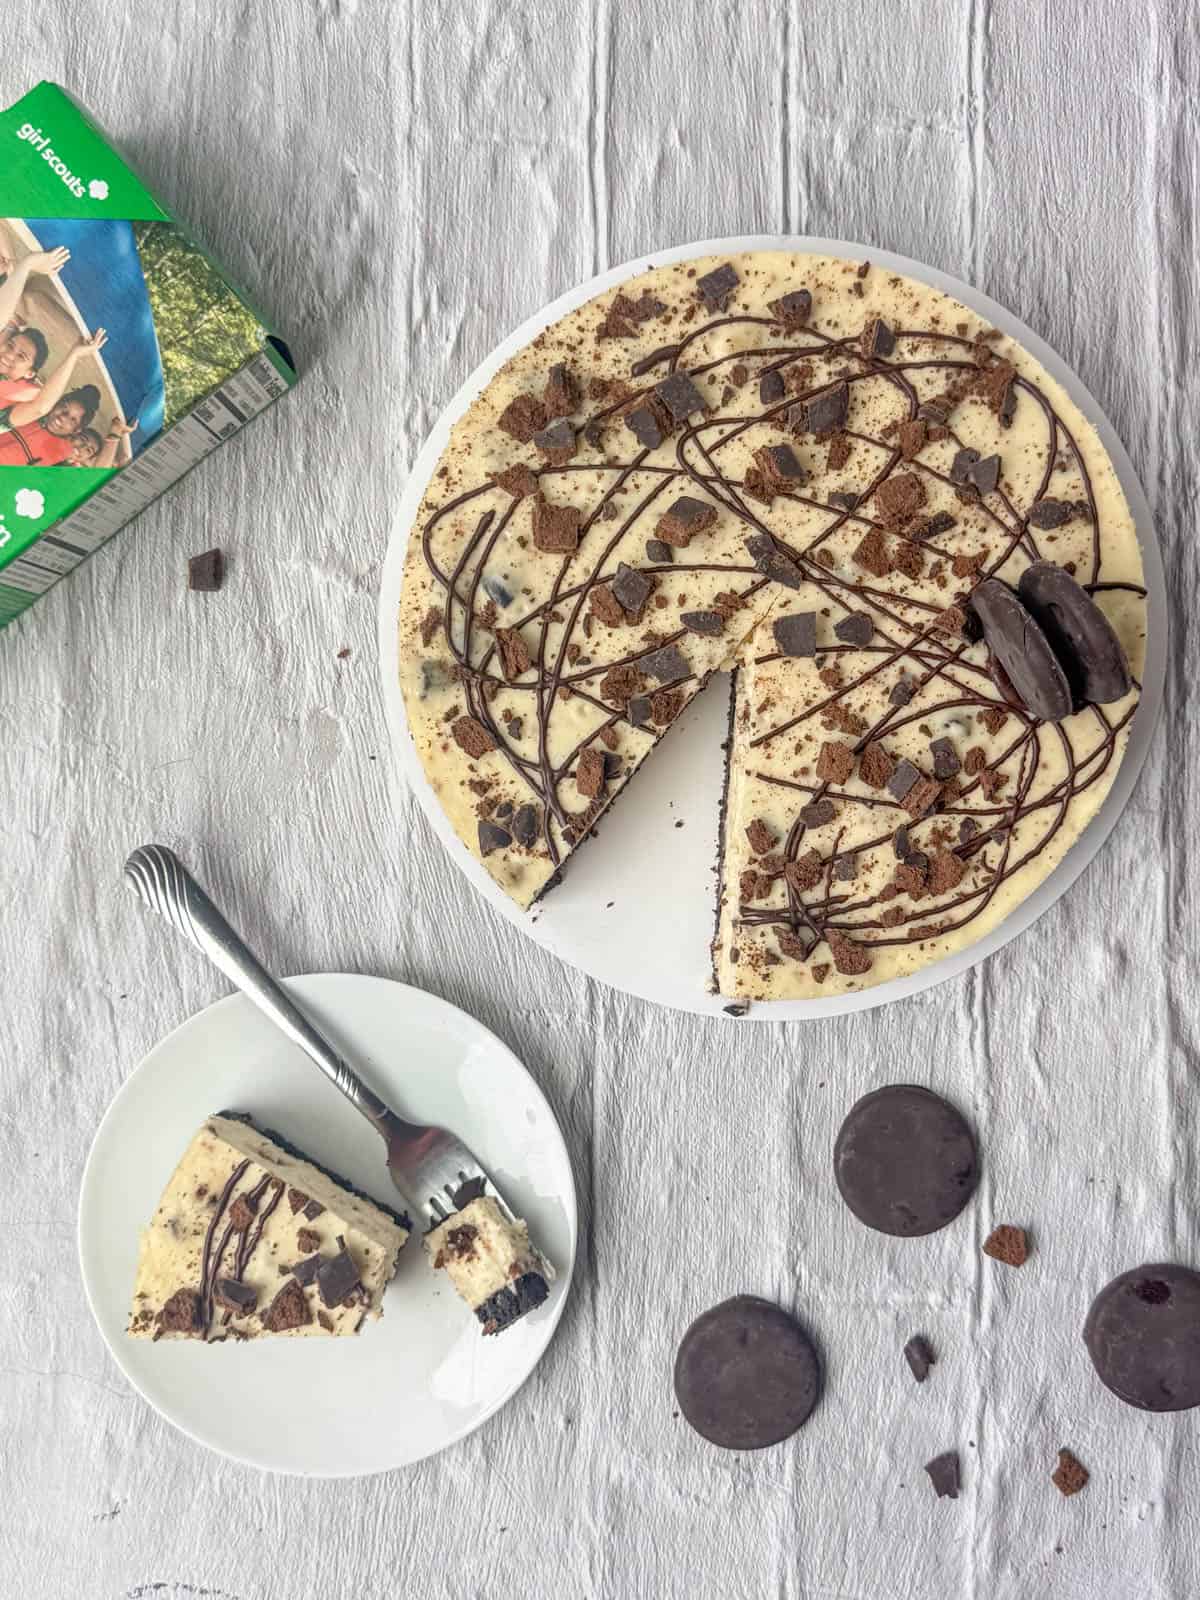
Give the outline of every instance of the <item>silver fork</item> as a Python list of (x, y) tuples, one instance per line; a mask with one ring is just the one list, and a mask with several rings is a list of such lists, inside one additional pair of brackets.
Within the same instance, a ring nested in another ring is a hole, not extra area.
[(125, 864), (125, 879), (146, 905), (164, 916), (182, 933), (293, 1042), (297, 1043), (385, 1140), (387, 1169), (396, 1188), (420, 1217), (424, 1233), (480, 1195), (490, 1191), (509, 1214), (513, 1214), (480, 1162), (460, 1139), (441, 1127), (412, 1124), (399, 1116), (359, 1078), (286, 991), (270, 975), (172, 851), (158, 844), (135, 849)]

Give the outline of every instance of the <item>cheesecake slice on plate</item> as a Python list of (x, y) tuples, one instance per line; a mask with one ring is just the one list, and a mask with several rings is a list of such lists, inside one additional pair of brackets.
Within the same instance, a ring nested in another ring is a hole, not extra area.
[(425, 1235), (424, 1246), (435, 1268), (444, 1270), (460, 1296), (472, 1310), (487, 1335), (499, 1333), (544, 1302), (555, 1274), (552, 1266), (531, 1243), (526, 1221), (510, 1218), (493, 1195), (477, 1196)]
[(258, 1128), (248, 1116), (227, 1112), (209, 1117), (187, 1147), (142, 1238), (127, 1334), (136, 1338), (246, 1339), (265, 1335), (348, 1336), (382, 1313), (381, 1301), (411, 1227), (406, 1216), (371, 1199), (294, 1148), (277, 1133)]

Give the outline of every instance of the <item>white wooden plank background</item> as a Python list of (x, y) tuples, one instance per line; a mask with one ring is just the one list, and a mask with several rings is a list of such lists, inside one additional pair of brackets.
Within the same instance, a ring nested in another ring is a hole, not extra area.
[[(1196, 594), (1198, 10), (1175, 0), (407, 0), (46, 0), (5, 8), (0, 101), (51, 75), (81, 95), (214, 251), (276, 311), (308, 373), (303, 387), (0, 640), (0, 1482), (0, 1591), (29, 1600), (716, 1596), (797, 1600), (1191, 1600), (1200, 1590), (1196, 1418), (1144, 1417), (1111, 1401), (1092, 1378), (1077, 1334), (1090, 1295), (1112, 1272), (1156, 1256), (1197, 1262), (1200, 1018), (1190, 963), (1200, 866), (1193, 840), (1197, 738), (1186, 711), (1200, 650), (1185, 622)], [(628, 1001), (557, 965), (471, 898), (411, 803), (390, 814), (373, 637), (378, 574), (407, 466), (438, 409), (499, 336), (552, 295), (602, 266), (694, 237), (780, 228), (872, 241), (968, 277), (1023, 316), (1075, 364), (1125, 438), (1155, 506), (1177, 616), (1166, 723), (1126, 820), (1066, 901), (981, 970), (892, 1010), (810, 1027), (718, 1028)], [(263, 1478), (193, 1448), (129, 1393), (90, 1324), (75, 1263), (74, 1198), (92, 1131), (122, 1077), (159, 1036), (222, 992), (221, 982), (141, 915), (118, 881), (127, 848), (152, 837), (179, 847), (278, 970), (359, 969), (407, 978), (466, 1006), (511, 1043), (550, 1093), (571, 1138), (588, 1228), (578, 1293), (544, 1367), (502, 1416), (459, 1449), (411, 1473), (336, 1485)], [(737, 1289), (795, 1304), (821, 1339), (828, 1396), (800, 1437), (761, 1458), (715, 1453), (671, 1416), (674, 1341), (693, 1313)], [(828, 1154), (843, 1111), (862, 1090), (905, 1076), (949, 1091), (978, 1124), (986, 1176), (968, 1220), (923, 1245), (896, 1248), (854, 1226), (833, 1193)], [(999, 1219), (1029, 1224), (1038, 1253), (1019, 1275), (980, 1262), (978, 1242)], [(230, 553), (229, 586), (215, 599), (185, 593), (185, 557), (216, 541)], [(962, 1499), (936, 1503), (919, 1466), (955, 1445), (965, 1462)], [(1060, 1443), (1072, 1446), (1094, 1473), (1084, 1495), (1064, 1502), (1046, 1481)], [(901, 1372), (899, 1346), (922, 1326), (942, 1359), (922, 1392)]]

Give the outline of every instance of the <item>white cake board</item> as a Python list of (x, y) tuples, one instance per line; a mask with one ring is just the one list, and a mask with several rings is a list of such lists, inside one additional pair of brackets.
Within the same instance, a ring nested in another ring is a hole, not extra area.
[(817, 1019), (861, 1011), (912, 996), (965, 971), (1016, 937), (1066, 892), (1104, 843), (1129, 799), (1145, 761), (1161, 707), (1167, 655), (1167, 608), (1162, 561), (1148, 503), (1123, 445), (1085, 385), (1041, 338), (998, 303), (944, 272), (891, 252), (827, 238), (763, 235), (716, 239), (681, 246), (619, 265), (572, 288), (514, 330), (473, 373), (442, 414), (418, 455), (397, 512), (382, 578), (379, 617), (382, 684), (395, 760), (389, 777), (411, 789), (459, 869), (494, 908), (539, 945), (597, 979), (641, 998), (701, 1015), (722, 1016), (729, 1001), (710, 993), (709, 943), (714, 921), (714, 881), (728, 698), (716, 680), (692, 702), (656, 752), (619, 795), (612, 818), (569, 861), (562, 881), (533, 912), (521, 912), (457, 838), (422, 770), (408, 728), (400, 681), (397, 617), (407, 545), (427, 484), (449, 440), (451, 428), (504, 363), (544, 328), (605, 290), (649, 268), (704, 256), (774, 250), (871, 261), (952, 295), (1031, 351), (1095, 427), (1114, 464), (1139, 532), (1148, 596), (1148, 642), (1141, 697), (1122, 764), (1099, 813), (1055, 870), (1002, 924), (970, 946), (914, 974), (858, 992), (805, 1001), (754, 1002), (740, 1022)]

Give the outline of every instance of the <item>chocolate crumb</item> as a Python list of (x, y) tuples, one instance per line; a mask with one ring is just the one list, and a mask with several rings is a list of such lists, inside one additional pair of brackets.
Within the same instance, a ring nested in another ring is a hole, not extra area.
[(1012, 1267), (1021, 1267), (1028, 1258), (1028, 1240), (1024, 1229), (1010, 1225), (1001, 1225), (994, 1229), (982, 1246), (983, 1252), (990, 1257)]
[(1069, 1497), (1083, 1489), (1089, 1480), (1089, 1474), (1087, 1470), (1071, 1451), (1061, 1447), (1058, 1453), (1058, 1465), (1052, 1476), (1052, 1481), (1064, 1496)]

